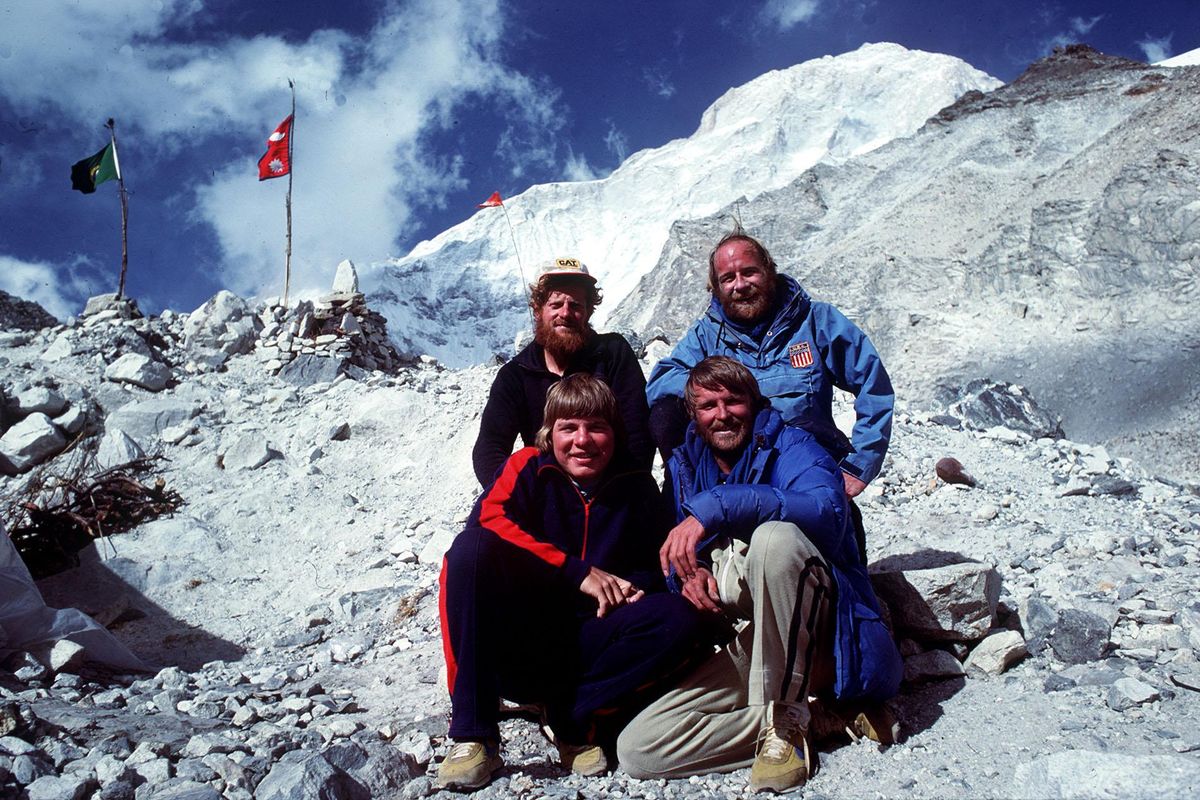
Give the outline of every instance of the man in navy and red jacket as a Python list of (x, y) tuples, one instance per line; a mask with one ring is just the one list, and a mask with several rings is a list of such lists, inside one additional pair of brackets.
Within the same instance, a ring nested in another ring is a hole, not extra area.
[(537, 445), (514, 453), (480, 499), (445, 559), (441, 579), (442, 628), (452, 706), (450, 736), (455, 742), (438, 772), (439, 788), (474, 789), (487, 784), (501, 765), (498, 749), (498, 699), (544, 703), (565, 766), (585, 776), (608, 770), (605, 733), (597, 728), (599, 720), (628, 719), (648, 699), (644, 690), (690, 659), (707, 640), (705, 619), (681, 596), (665, 592), (657, 554), (668, 525), (659, 490), (649, 471), (633, 463), (623, 447), (623, 425), (615, 396), (603, 381), (582, 373), (564, 378), (550, 389)]

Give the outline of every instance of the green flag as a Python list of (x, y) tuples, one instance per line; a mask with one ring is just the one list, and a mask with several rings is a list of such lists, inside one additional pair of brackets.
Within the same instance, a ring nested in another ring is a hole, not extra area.
[(99, 152), (74, 164), (71, 171), (72, 188), (86, 194), (95, 192), (97, 186), (106, 181), (121, 177), (114, 145), (110, 143)]

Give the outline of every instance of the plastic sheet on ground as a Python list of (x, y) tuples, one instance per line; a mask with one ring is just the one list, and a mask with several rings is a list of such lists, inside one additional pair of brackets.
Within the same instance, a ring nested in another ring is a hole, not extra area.
[(6, 530), (0, 524), (0, 660), (7, 659), (13, 652), (45, 650), (58, 640), (67, 639), (83, 647), (87, 660), (117, 669), (143, 671), (149, 668), (101, 625), (77, 609), (54, 609), (47, 606), (29, 571), (21, 559)]

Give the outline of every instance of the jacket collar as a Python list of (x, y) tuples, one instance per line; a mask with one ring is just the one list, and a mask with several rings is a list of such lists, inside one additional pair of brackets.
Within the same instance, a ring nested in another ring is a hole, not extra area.
[[(784, 424), (782, 417), (769, 404), (756, 414), (750, 441), (725, 482), (739, 484), (760, 483), (777, 454), (776, 443)], [(695, 486), (697, 477), (703, 487), (710, 488), (718, 483), (719, 469), (710, 447), (698, 433), (694, 421), (688, 426), (683, 444), (674, 450), (674, 457), (681, 468), (679, 478)]]
[[(795, 320), (803, 320), (807, 315), (812, 301), (807, 293), (794, 278), (783, 274), (777, 274), (777, 298), (768, 330), (775, 330)], [(750, 340), (743, 326), (728, 319), (715, 293), (710, 299), (708, 314), (710, 319), (732, 335), (744, 340)]]

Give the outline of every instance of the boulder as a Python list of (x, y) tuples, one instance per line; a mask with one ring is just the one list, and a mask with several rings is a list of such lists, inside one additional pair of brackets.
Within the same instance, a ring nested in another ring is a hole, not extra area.
[[(224, 362), (229, 356), (248, 353), (253, 350), (262, 324), (246, 301), (227, 290), (222, 290), (189, 315), (183, 326), (185, 346), (196, 357), (215, 367)], [(206, 354), (198, 351), (211, 351)]]
[(1117, 711), (1124, 711), (1139, 705), (1160, 699), (1160, 693), (1152, 686), (1134, 678), (1120, 677), (1109, 686), (1106, 699), (1109, 707)]
[(1200, 796), (1200, 760), (1174, 755), (1129, 755), (1110, 750), (1102, 752), (1082, 750), (1071, 750), (1044, 756), (1016, 766), (1011, 795), (1015, 800), (1080, 800), (1086, 798), (1121, 798), (1125, 800), (1157, 800)]
[(251, 470), (256, 469), (267, 463), (276, 455), (275, 451), (271, 450), (266, 441), (262, 436), (254, 434), (244, 434), (237, 437), (225, 450), (222, 457), (225, 470), (232, 471)]
[(110, 428), (118, 428), (140, 443), (149, 444), (157, 440), (165, 429), (183, 424), (197, 416), (202, 409), (198, 403), (171, 397), (142, 399), (125, 405), (108, 415), (106, 426)]
[(877, 565), (872, 568), (871, 579), (880, 598), (888, 606), (896, 633), (925, 641), (971, 641), (983, 638), (993, 626), (1000, 590), (1000, 578), (995, 569), (984, 563), (965, 562), (932, 568), (888, 571)]
[(312, 354), (302, 354), (279, 370), (278, 377), (290, 384), (299, 387), (304, 387), (324, 382), (332, 382), (341, 374), (346, 372), (349, 367), (349, 359), (329, 357)]
[(55, 390), (40, 386), (30, 388), (17, 392), (12, 399), (13, 410), (20, 416), (27, 416), (33, 413), (41, 413), (51, 417), (58, 415), (67, 408), (68, 402), (62, 395)]
[(145, 452), (139, 444), (122, 430), (110, 427), (106, 431), (98, 447), (95, 458), (96, 464), (101, 470), (105, 470), (128, 463), (145, 456)]
[(58, 335), (42, 354), (41, 357), (44, 361), (55, 362), (71, 356), (75, 354), (76, 350), (73, 340), (68, 334), (64, 333)]
[(112, 312), (111, 317), (122, 319), (135, 319), (143, 317), (135, 300), (128, 297), (120, 297), (115, 293), (91, 296), (87, 301), (82, 316), (91, 317)]
[(67, 441), (62, 433), (45, 414), (38, 412), (30, 415), (10, 428), (0, 439), (0, 455), (16, 473), (24, 473), (59, 453), (66, 447)]
[(979, 430), (1001, 427), (1025, 433), (1034, 438), (1063, 438), (1061, 420), (1039, 406), (1024, 387), (977, 378), (959, 390), (943, 386), (938, 393), (938, 400), (947, 404), (949, 413), (963, 420), (967, 426)]
[(106, 380), (133, 384), (152, 392), (158, 392), (165, 388), (171, 378), (171, 371), (167, 366), (139, 353), (127, 353), (114, 361), (105, 369), (104, 376)]
[(255, 789), (256, 800), (300, 800), (304, 798), (328, 798), (329, 800), (365, 796), (366, 792), (343, 772), (333, 767), (320, 754), (310, 753), (292, 761), (282, 760), (276, 763)]
[(908, 657), (904, 660), (903, 677), (904, 683), (911, 685), (919, 685), (930, 681), (961, 677), (965, 674), (964, 666), (951, 654), (942, 650), (933, 650)]
[(998, 675), (1004, 672), (1009, 666), (1028, 654), (1025, 642), (1020, 633), (1016, 631), (1002, 631), (987, 636), (974, 648), (964, 663), (965, 672), (974, 675)]
[(1097, 660), (1102, 657), (1108, 646), (1111, 635), (1112, 625), (1107, 619), (1093, 612), (1072, 608), (1060, 611), (1053, 630), (1049, 637), (1049, 643), (1054, 653), (1060, 660), (1069, 664), (1079, 664)]
[(53, 419), (54, 424), (56, 425), (66, 433), (72, 435), (79, 433), (87, 425), (88, 415), (84, 408), (78, 405), (74, 405), (69, 407), (64, 411)]

